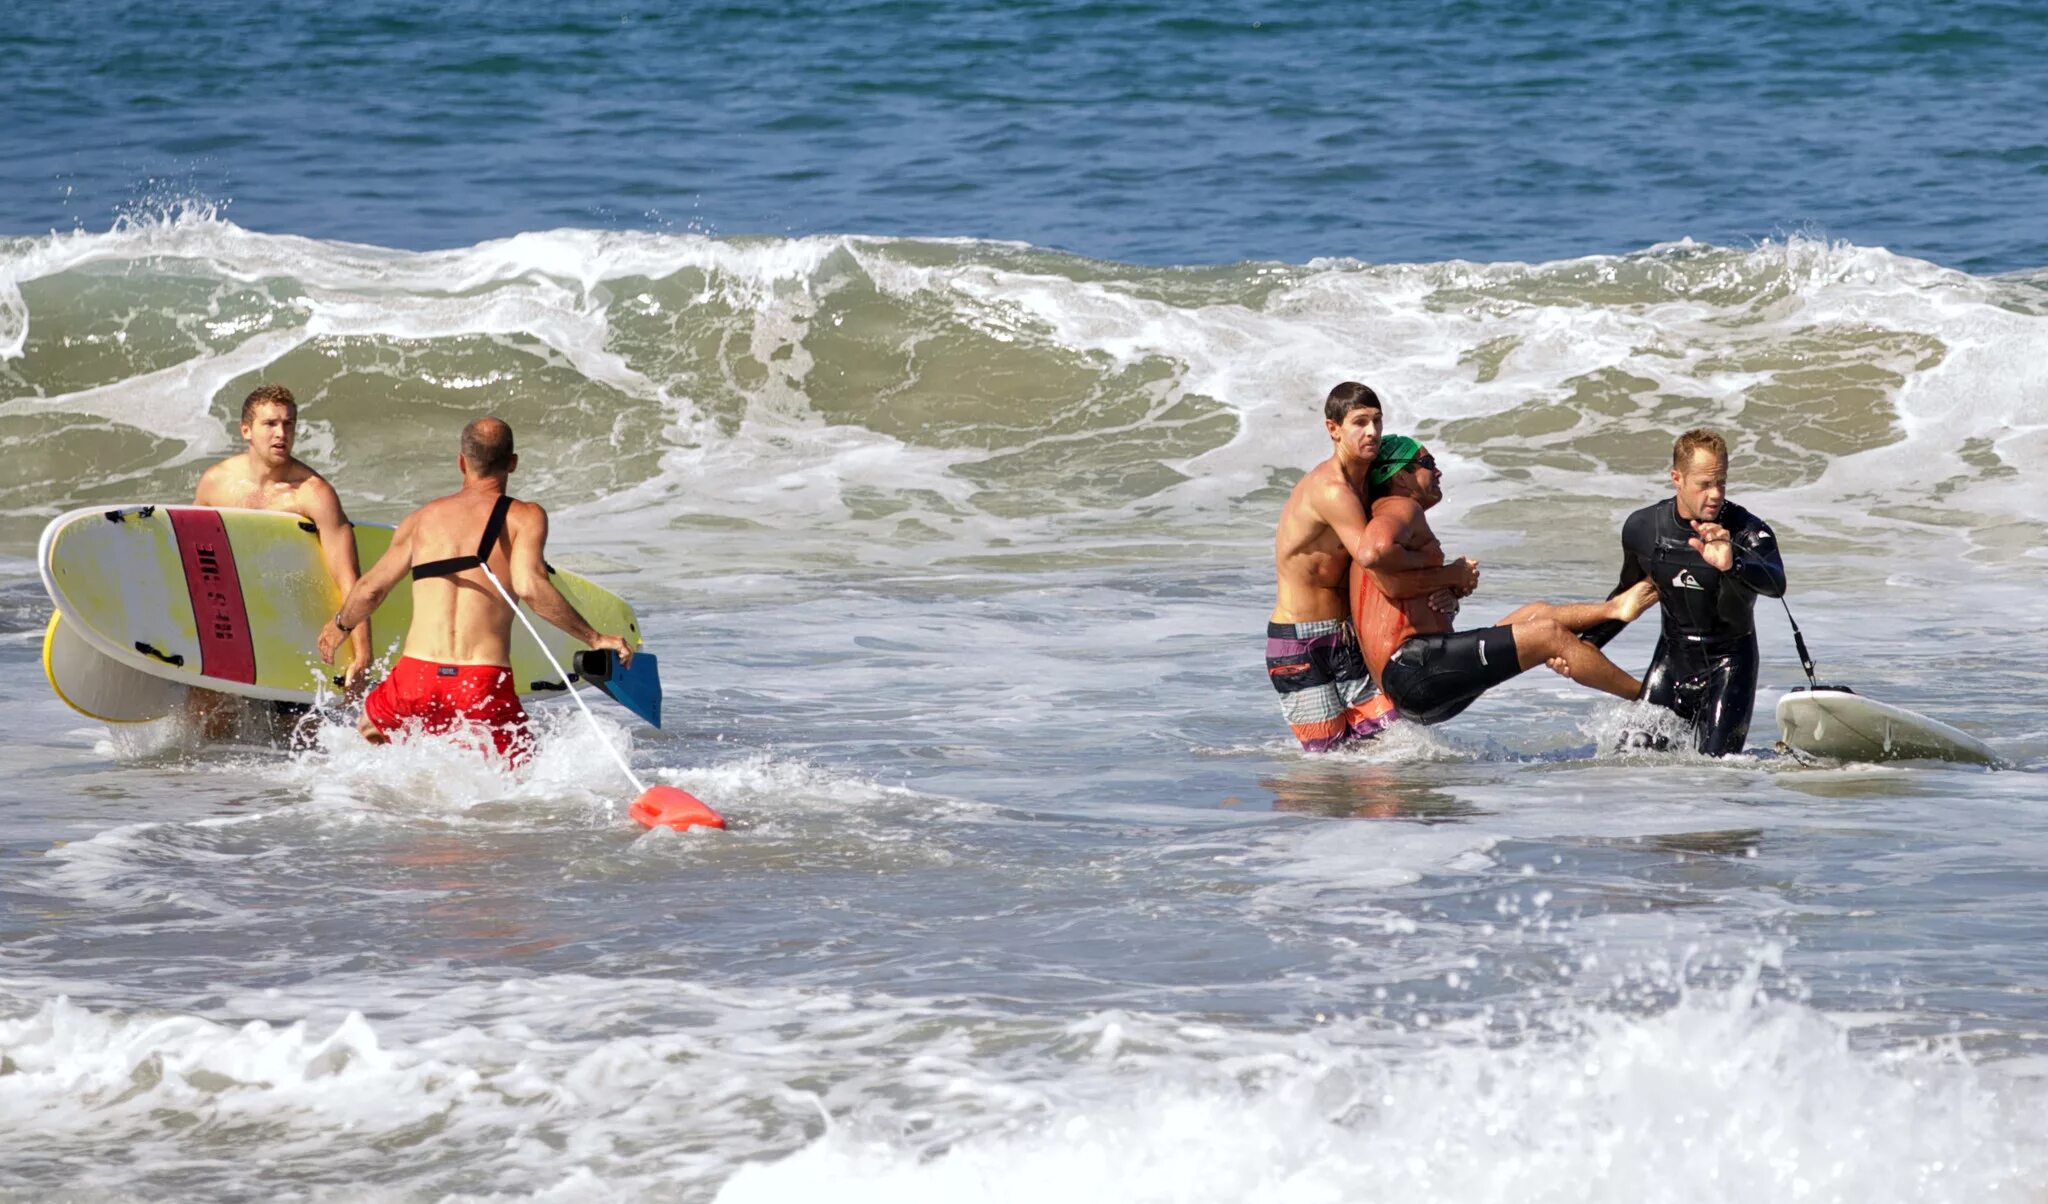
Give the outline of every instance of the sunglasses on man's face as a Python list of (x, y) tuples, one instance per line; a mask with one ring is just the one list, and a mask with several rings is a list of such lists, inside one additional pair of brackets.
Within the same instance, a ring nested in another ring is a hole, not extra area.
[(1437, 471), (1437, 463), (1432, 455), (1424, 454), (1418, 456), (1411, 461), (1410, 466), (1417, 469), (1424, 469), (1432, 471)]

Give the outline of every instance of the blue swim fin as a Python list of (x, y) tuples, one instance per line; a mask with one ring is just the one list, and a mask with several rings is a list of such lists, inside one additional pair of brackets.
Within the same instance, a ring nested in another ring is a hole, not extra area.
[(655, 728), (660, 728), (662, 694), (657, 657), (651, 652), (636, 650), (629, 667), (621, 667), (615, 652), (591, 650), (577, 653), (575, 658), (576, 670), (583, 681), (597, 687), (619, 704)]

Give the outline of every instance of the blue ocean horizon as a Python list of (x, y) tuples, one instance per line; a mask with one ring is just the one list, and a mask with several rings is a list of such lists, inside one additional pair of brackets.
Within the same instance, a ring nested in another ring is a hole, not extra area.
[(200, 204), (252, 230), (429, 250), (561, 226), (780, 236), (847, 234), (1011, 240), (1105, 259), (1188, 266), (1248, 260), (1541, 261), (1686, 239), (1735, 246), (1798, 234), (1879, 247), (1979, 274), (2048, 266), (2048, 141), (2034, 48), (2048, 38), (2048, 10), (1999, 4), (1737, 3), (1588, 6), (1487, 0), (1367, 9), (1334, 2), (1239, 4), (1197, 11), (1170, 4), (924, 3), (645, 5), (521, 3), (424, 7), (379, 0), (325, 13), (277, 3), (112, 3), (25, 7), (0, 39), (13, 64), (9, 120), (0, 131), (0, 233), (107, 229), (117, 218)]

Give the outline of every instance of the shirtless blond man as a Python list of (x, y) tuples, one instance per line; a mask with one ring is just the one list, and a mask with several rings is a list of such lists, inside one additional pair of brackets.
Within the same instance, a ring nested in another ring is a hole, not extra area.
[[(1425, 562), (1397, 547), (1374, 553), (1366, 539), (1368, 518), (1364, 505), (1368, 473), (1380, 445), (1384, 415), (1380, 399), (1370, 387), (1349, 380), (1334, 387), (1324, 401), (1324, 419), (1333, 454), (1298, 481), (1282, 511), (1275, 537), (1277, 599), (1268, 621), (1266, 662), (1270, 681), (1279, 694), (1284, 717), (1304, 750), (1320, 753), (1375, 734), (1394, 720), (1393, 705), (1383, 696), (1368, 673), (1352, 623), (1347, 587), (1353, 563), (1384, 559), (1390, 568), (1420, 567)], [(1451, 591), (1435, 591), (1430, 603), (1455, 612), (1457, 605)]]
[[(213, 465), (200, 476), (193, 503), (199, 506), (275, 510), (297, 514), (315, 523), (323, 561), (336, 586), (344, 595), (357, 581), (359, 564), (354, 531), (330, 482), (293, 455), (297, 429), (297, 404), (289, 388), (267, 383), (250, 392), (243, 404), (239, 428), (247, 450)], [(211, 736), (220, 736), (231, 712), (222, 704), (226, 695), (195, 688), (191, 693), (191, 711)], [(366, 625), (352, 636), (352, 656), (344, 675), (344, 686), (352, 694), (359, 693), (372, 661), (371, 634)]]
[[(1425, 601), (1434, 590), (1477, 585), (1477, 563), (1464, 559), (1448, 563), (1424, 513), (1442, 500), (1443, 474), (1429, 450), (1410, 437), (1395, 435), (1382, 439), (1369, 474), (1371, 515), (1363, 541), (1366, 550), (1352, 573), (1364, 657), (1376, 682), (1405, 719), (1431, 726), (1456, 716), (1487, 690), (1555, 657), (1558, 671), (1582, 684), (1630, 701), (1640, 696), (1642, 685), (1578, 635), (1607, 622), (1628, 623), (1658, 601), (1654, 583), (1645, 580), (1604, 602), (1560, 605), (1537, 602), (1516, 609), (1492, 627), (1452, 632), (1450, 618)], [(1395, 548), (1412, 558), (1406, 565), (1396, 565)]]
[(339, 644), (360, 626), (406, 574), (412, 575), (412, 618), (400, 661), (366, 698), (358, 729), (372, 743), (383, 743), (395, 728), (410, 723), (434, 733), (473, 723), (488, 732), (499, 754), (518, 764), (532, 751), (527, 721), (509, 665), (513, 613), (479, 566), (484, 565), (536, 614), (587, 646), (616, 652), (622, 663), (631, 663), (632, 649), (621, 636), (598, 633), (554, 587), (544, 560), (549, 518), (541, 505), (510, 498), (506, 480), (518, 465), (511, 428), (496, 417), (482, 417), (464, 427), (457, 464), (462, 487), (415, 510), (398, 525), (388, 550), (360, 579), (318, 637), (320, 655), (330, 662)]

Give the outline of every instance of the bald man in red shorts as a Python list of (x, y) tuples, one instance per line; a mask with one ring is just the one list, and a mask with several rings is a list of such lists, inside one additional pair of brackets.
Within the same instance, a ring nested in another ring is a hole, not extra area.
[(399, 523), (387, 552), (358, 580), (318, 639), (321, 656), (328, 661), (350, 631), (366, 620), (408, 571), (413, 579), (413, 615), (398, 665), (366, 698), (359, 729), (373, 744), (386, 741), (392, 731), (407, 724), (435, 734), (471, 724), (486, 730), (499, 754), (518, 764), (530, 754), (531, 741), (509, 664), (513, 612), (479, 567), (486, 564), (508, 589), (542, 618), (593, 649), (610, 649), (628, 664), (633, 650), (621, 636), (598, 633), (554, 587), (543, 559), (549, 519), (541, 505), (510, 498), (506, 481), (518, 462), (509, 425), (485, 416), (464, 427), (458, 464), (463, 484), (456, 492), (428, 503)]

